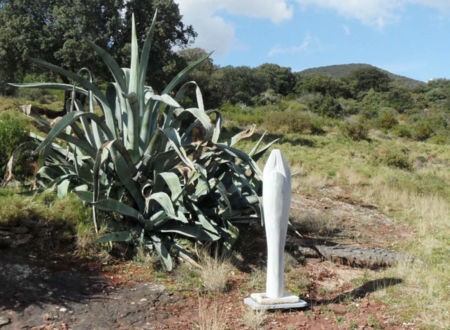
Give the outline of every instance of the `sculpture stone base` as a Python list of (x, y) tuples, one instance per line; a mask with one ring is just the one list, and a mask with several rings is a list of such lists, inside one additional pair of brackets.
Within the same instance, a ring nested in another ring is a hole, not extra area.
[[(265, 310), (288, 309), (292, 309), (303, 308), (307, 306), (307, 302), (300, 299), (296, 296), (293, 296), (297, 298), (297, 302), (278, 302), (285, 297), (280, 298), (276, 299), (270, 298), (264, 298), (264, 304), (259, 303), (250, 297), (244, 299), (244, 303), (249, 306), (254, 310)], [(270, 299), (272, 303), (268, 303)], [(264, 293), (259, 295), (265, 295)], [(251, 296), (256, 295), (252, 294)]]
[(277, 298), (273, 298), (267, 297), (266, 293), (255, 293), (251, 294), (251, 298), (258, 303), (264, 305), (282, 304), (287, 303), (296, 303), (300, 301), (299, 297), (288, 292), (285, 292), (283, 296), (284, 297)]

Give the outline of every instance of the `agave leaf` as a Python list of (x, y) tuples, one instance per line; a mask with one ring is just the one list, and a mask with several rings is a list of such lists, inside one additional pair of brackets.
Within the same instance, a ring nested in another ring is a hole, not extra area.
[(214, 240), (220, 239), (220, 236), (217, 230), (213, 224), (209, 221), (201, 210), (194, 204), (192, 204), (192, 206), (197, 215), (198, 219), (201, 224), (203, 228), (209, 232), (208, 235)]
[(115, 135), (116, 129), (114, 121), (113, 115), (110, 108), (108, 107), (108, 103), (106, 98), (98, 87), (93, 84), (86, 79), (74, 73), (52, 64), (45, 61), (33, 58), (30, 58), (32, 62), (40, 66), (45, 67), (55, 72), (65, 76), (75, 81), (85, 88), (92, 91), (96, 98), (98, 99), (102, 106), (106, 121), (106, 124), (109, 129), (111, 133)]
[(89, 203), (87, 204), (92, 204), (94, 194), (90, 191), (78, 190), (73, 191), (75, 192), (80, 199), (81, 200), (84, 202)]
[(155, 28), (156, 24), (156, 19), (158, 11), (157, 8), (153, 17), (152, 22), (146, 37), (141, 54), (140, 67), (138, 82), (138, 95), (141, 102), (139, 106), (140, 114), (142, 116), (144, 111), (145, 103), (144, 105), (145, 98), (143, 97), (145, 92), (145, 81), (147, 73), (148, 62), (149, 60), (151, 47)]
[(175, 76), (162, 92), (162, 94), (170, 94), (170, 93), (182, 80), (188, 73), (194, 69), (199, 65), (207, 58), (213, 53), (211, 51), (210, 53), (204, 56), (198, 60), (194, 62), (189, 65)]
[(229, 210), (231, 210), (232, 209), (231, 204), (229, 200), (227, 191), (224, 185), (221, 181), (218, 181), (216, 186), (224, 202)]
[(220, 137), (222, 126), (222, 117), (219, 111), (215, 110), (210, 110), (206, 112), (207, 114), (211, 113), (215, 113), (216, 114), (216, 118), (215, 125), (213, 133), (211, 140), (214, 143), (218, 143), (218, 141)]
[(133, 237), (130, 231), (120, 231), (122, 232), (118, 232), (108, 233), (104, 235), (103, 235), (96, 240), (97, 243), (116, 242), (126, 242), (130, 241), (134, 238)]
[(185, 112), (187, 112), (193, 115), (196, 119), (186, 131), (185, 134), (190, 134), (190, 131), (196, 126), (196, 122), (198, 120), (202, 125), (205, 129), (205, 135), (204, 140), (208, 140), (212, 135), (214, 131), (214, 126), (212, 125), (211, 120), (207, 114), (202, 110), (198, 108), (190, 108), (186, 109), (182, 109), (178, 112), (178, 116)]
[[(92, 147), (97, 147), (97, 143), (87, 119), (81, 116), (80, 120), (84, 131), (84, 133), (74, 124), (70, 125), (80, 139), (83, 139), (85, 136), (87, 141)], [(74, 103), (78, 111), (82, 109), (80, 102), (73, 97)]]
[(127, 94), (123, 94), (123, 95), (127, 102), (129, 106), (125, 108), (130, 110), (126, 112), (128, 120), (127, 123), (127, 128), (128, 136), (127, 134), (129, 144), (132, 150), (136, 150), (137, 151), (139, 140), (140, 127), (139, 122), (140, 118), (139, 117), (139, 103), (136, 92), (134, 92)]
[(102, 57), (103, 61), (106, 65), (107, 66), (116, 82), (118, 83), (122, 90), (126, 91), (126, 83), (125, 79), (124, 74), (120, 67), (113, 57), (106, 51), (102, 48), (96, 45), (93, 41), (89, 40), (87, 40), (87, 41), (91, 48), (92, 48)]
[(157, 192), (152, 194), (149, 198), (149, 201), (153, 200), (159, 204), (164, 210), (168, 216), (174, 219), (178, 219), (174, 209), (172, 202), (170, 198), (166, 193), (162, 192)]
[(68, 193), (70, 182), (70, 180), (68, 179), (66, 179), (57, 185), (57, 194), (58, 198), (62, 198), (66, 196)]
[(168, 139), (172, 147), (176, 152), (184, 164), (192, 169), (194, 168), (194, 165), (190, 159), (188, 158), (186, 153), (184, 149), (181, 145), (181, 141), (180, 136), (179, 136), (177, 131), (173, 128), (168, 128), (163, 130), (163, 132)]
[(88, 95), (88, 91), (79, 87), (70, 84), (56, 83), (10, 83), (8, 84), (15, 87), (24, 88), (33, 88), (50, 89), (59, 90), (70, 91), (74, 89), (75, 89), (76, 92), (84, 95)]
[(106, 211), (113, 211), (125, 216), (131, 217), (140, 221), (144, 220), (143, 219), (143, 215), (138, 211), (136, 209), (116, 200), (112, 199), (103, 199), (98, 201), (94, 204), (98, 209)]
[(137, 169), (133, 164), (130, 156), (128, 152), (119, 140), (115, 140), (106, 146), (106, 147), (110, 152), (115, 168), (115, 171), (118, 175), (121, 182), (131, 195), (135, 201), (139, 209), (142, 213), (145, 208), (145, 203), (140, 191), (141, 190), (137, 181), (133, 180), (133, 176), (137, 173)]
[(179, 234), (183, 236), (193, 238), (201, 241), (216, 240), (220, 238), (216, 235), (210, 233), (199, 227), (188, 225), (178, 225), (168, 224), (170, 225), (165, 225), (160, 228), (158, 228), (158, 232), (165, 233), (172, 233)]
[(176, 107), (177, 108), (181, 107), (178, 102), (169, 95), (167, 94), (159, 95), (153, 94), (150, 96), (150, 100), (159, 101), (172, 107)]
[(278, 142), (279, 139), (277, 139), (272, 141), (266, 145), (260, 150), (253, 155), (252, 158), (255, 162), (259, 160), (263, 155), (271, 146), (277, 142)]
[(156, 250), (160, 256), (166, 269), (170, 272), (173, 268), (173, 262), (169, 252), (166, 247), (162, 240), (157, 236), (152, 234), (151, 238), (153, 242), (153, 244)]
[(252, 169), (257, 175), (259, 179), (262, 179), (262, 173), (261, 171), (255, 162), (249, 155), (244, 152), (240, 150), (221, 143), (217, 143), (216, 145), (221, 149), (228, 153), (234, 157), (239, 158), (243, 160), (247, 163), (249, 164)]
[(94, 157), (96, 152), (94, 148), (90, 145), (88, 141), (84, 140), (82, 140), (71, 135), (70, 135), (63, 133), (58, 133), (57, 137), (62, 139), (69, 143), (70, 143), (85, 151), (89, 156)]
[(96, 114), (91, 113), (75, 111), (66, 114), (52, 129), (48, 134), (44, 141), (42, 142), (36, 150), (36, 152), (39, 152), (48, 146), (53, 140), (55, 138), (61, 133), (63, 129), (75, 122), (79, 117), (85, 117), (93, 120), (97, 122), (97, 123), (105, 132), (112, 140), (112, 135), (108, 128), (105, 126), (103, 121)]
[(274, 143), (278, 142), (279, 139), (278, 138), (270, 142), (266, 145), (260, 150), (258, 152), (258, 149), (264, 138), (266, 134), (266, 132), (264, 132), (261, 136), (260, 138), (252, 149), (248, 154), (255, 162), (259, 160), (262, 156)]
[(256, 125), (252, 125), (251, 127), (243, 131), (242, 131), (230, 138), (228, 142), (228, 146), (232, 147), (235, 144), (241, 140), (245, 138), (251, 137), (254, 133), (256, 128)]
[(171, 199), (174, 203), (177, 200), (182, 193), (183, 189), (180, 183), (179, 177), (174, 173), (172, 172), (163, 172), (158, 174), (165, 182), (167, 185), (171, 193)]
[(195, 192), (194, 194), (196, 198), (196, 200), (202, 196), (207, 195), (210, 190), (210, 188), (207, 181), (202, 178), (202, 179), (199, 180), (196, 186)]
[(229, 236), (229, 238), (224, 242), (224, 246), (226, 250), (225, 252), (224, 250), (224, 254), (231, 251), (233, 246), (235, 243), (238, 237), (239, 233), (239, 229), (235, 226), (229, 221), (226, 221), (226, 226), (222, 227), (221, 229), (225, 231)]
[(134, 12), (132, 15), (132, 25), (131, 48), (131, 57), (130, 78), (128, 92), (129, 93), (137, 93), (137, 87), (139, 76), (139, 58), (138, 43), (136, 33), (135, 21)]

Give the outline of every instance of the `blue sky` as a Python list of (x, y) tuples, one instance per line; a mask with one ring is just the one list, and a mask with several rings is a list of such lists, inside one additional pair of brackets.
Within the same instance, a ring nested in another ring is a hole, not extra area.
[(318, 66), (349, 63), (368, 63), (398, 74), (424, 81), (434, 78), (450, 78), (450, 0), (177, 0), (185, 23), (192, 24), (199, 35), (194, 45), (209, 50), (214, 50), (213, 61), (220, 66), (232, 65), (234, 66), (245, 65), (253, 67), (268, 62), (290, 67), (295, 71)]

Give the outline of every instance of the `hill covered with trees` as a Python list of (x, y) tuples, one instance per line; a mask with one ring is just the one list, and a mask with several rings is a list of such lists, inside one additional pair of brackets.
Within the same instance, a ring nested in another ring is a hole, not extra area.
[(364, 68), (375, 68), (388, 74), (390, 78), (404, 82), (411, 87), (416, 87), (424, 84), (424, 82), (403, 76), (394, 74), (385, 70), (376, 67), (369, 64), (357, 63), (349, 63), (351, 64), (346, 64), (332, 65), (310, 68), (304, 70), (297, 73), (297, 74), (302, 75), (309, 75), (318, 74), (329, 75), (336, 78), (342, 78), (349, 75), (354, 71)]

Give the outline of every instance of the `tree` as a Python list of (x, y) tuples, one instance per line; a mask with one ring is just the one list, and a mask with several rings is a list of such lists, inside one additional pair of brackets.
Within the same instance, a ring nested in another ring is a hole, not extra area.
[(373, 89), (378, 92), (382, 92), (388, 90), (391, 79), (387, 73), (378, 69), (374, 67), (364, 67), (355, 70), (348, 75), (347, 79), (351, 81), (351, 85), (356, 96), (359, 92), (366, 91)]
[(261, 65), (255, 69), (255, 73), (262, 75), (262, 80), (267, 84), (263, 87), (263, 91), (266, 91), (268, 89), (273, 89), (277, 94), (287, 95), (292, 92), (293, 88), (295, 84), (295, 77), (291, 71), (291, 69), (287, 67), (280, 67), (279, 65), (266, 63)]
[(315, 74), (304, 75), (298, 74), (296, 84), (294, 89), (296, 93), (300, 94), (305, 91), (312, 93), (320, 93), (323, 95), (329, 95), (333, 97), (342, 97), (347, 98), (351, 96), (348, 84), (344, 80), (340, 78), (336, 78), (326, 74), (314, 73)]
[(29, 56), (39, 58), (59, 65), (68, 70), (77, 71), (83, 67), (89, 67), (98, 78), (105, 79), (108, 73), (107, 69), (88, 44), (87, 39), (92, 40), (99, 46), (108, 50), (121, 66), (128, 61), (131, 25), (130, 13), (135, 12), (139, 46), (142, 46), (146, 32), (156, 8), (160, 11), (151, 55), (152, 61), (148, 78), (156, 89), (168, 82), (165, 74), (176, 71), (181, 62), (171, 48), (176, 45), (183, 47), (196, 36), (191, 26), (184, 26), (177, 6), (173, 1), (167, 0), (16, 0), (2, 0), (0, 4), (0, 78), (1, 87), (4, 92), (11, 92), (5, 88), (5, 82), (20, 81), (26, 73), (32, 73), (38, 71), (28, 60)]
[[(221, 104), (222, 98), (220, 79), (216, 79), (220, 76), (216, 74), (219, 69), (213, 62), (214, 61), (209, 57), (205, 60), (192, 71), (189, 74), (187, 79), (195, 81), (201, 89), (204, 96), (204, 100), (206, 108), (211, 108), (216, 107)], [(200, 48), (189, 48), (178, 51), (178, 55), (186, 61), (186, 64), (190, 64), (208, 55), (206, 51)], [(193, 101), (195, 97), (195, 92), (191, 90), (188, 96)]]

